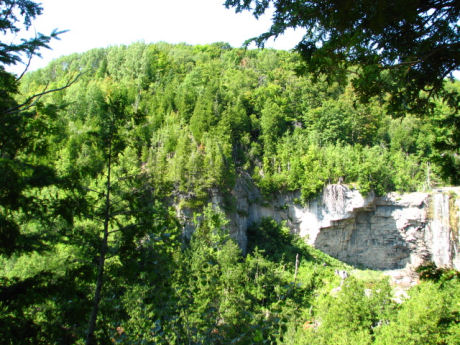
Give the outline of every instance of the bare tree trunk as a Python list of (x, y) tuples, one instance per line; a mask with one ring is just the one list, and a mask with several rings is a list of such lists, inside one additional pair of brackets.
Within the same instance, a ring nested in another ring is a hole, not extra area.
[(295, 269), (294, 279), (294, 283), (295, 285), (296, 281), (298, 271), (299, 261), (299, 255), (298, 253), (296, 254)]
[(111, 203), (110, 199), (111, 177), (111, 159), (112, 151), (111, 142), (110, 140), (109, 148), (108, 167), (106, 187), (106, 193), (104, 223), (103, 236), (100, 255), (99, 258), (97, 275), (96, 282), (96, 287), (94, 295), (92, 311), (90, 316), (85, 344), (90, 345), (96, 344), (94, 337), (94, 333), (96, 326), (97, 316), (100, 302), (104, 276), (104, 267), (106, 255), (108, 247), (108, 241), (110, 213), (110, 209)]

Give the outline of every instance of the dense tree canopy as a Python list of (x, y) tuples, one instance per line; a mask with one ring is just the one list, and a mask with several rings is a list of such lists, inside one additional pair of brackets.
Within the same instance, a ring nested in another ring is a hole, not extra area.
[[(429, 122), (408, 114), (404, 119), (394, 119), (374, 100), (362, 104), (351, 83), (341, 85), (294, 72), (304, 65), (298, 54), (279, 51), (233, 49), (224, 43), (200, 46), (141, 43), (96, 50), (60, 58), (43, 69), (25, 75), (20, 79), (2, 70), (0, 106), (0, 337), (5, 344), (85, 344), (151, 344), (391, 344), (395, 343), (458, 344), (459, 275), (454, 271), (425, 268), (423, 277), (434, 281), (423, 283), (411, 293), (412, 299), (398, 306), (391, 298), (391, 287), (381, 274), (353, 270), (353, 277), (340, 283), (334, 269), (353, 269), (311, 247), (282, 224), (267, 218), (247, 229), (248, 244), (245, 256), (231, 236), (226, 212), (237, 212), (231, 192), (237, 178), (243, 178), (261, 189), (266, 203), (277, 192), (300, 190), (304, 202), (315, 195), (329, 182), (343, 181), (365, 193), (427, 189), (452, 178), (455, 174), (442, 175), (448, 157), (456, 157), (458, 134), (450, 124), (457, 120), (449, 104), (437, 102)], [(10, 28), (22, 14), (26, 26), (41, 9), (32, 1), (4, 1), (1, 6)], [(51, 36), (42, 36), (33, 49), (10, 47), (8, 65), (44, 46)], [(208, 202), (218, 191), (223, 197), (222, 208)], [(459, 82), (447, 85), (454, 91), (459, 89)]]
[[(56, 182), (53, 169), (47, 165), (46, 158), (47, 144), (45, 139), (38, 144), (39, 137), (53, 131), (52, 126), (48, 121), (55, 115), (54, 107), (40, 107), (36, 109), (36, 115), (41, 114), (40, 118), (34, 116), (32, 112), (27, 112), (32, 97), (26, 102), (17, 102), (15, 97), (18, 93), (18, 84), (19, 78), (5, 71), (5, 66), (10, 65), (39, 54), (39, 49), (45, 47), (52, 38), (57, 38), (58, 32), (54, 32), (50, 35), (37, 34), (33, 39), (23, 39), (18, 43), (11, 43), (11, 37), (6, 36), (16, 34), (23, 28), (28, 29), (33, 19), (41, 13), (42, 9), (37, 3), (30, 1), (22, 1), (10, 0), (0, 3), (0, 33), (2, 37), (0, 44), (0, 172), (1, 176), (0, 183), (0, 252), (11, 254), (20, 244), (20, 230), (17, 217), (20, 213), (33, 214), (39, 220), (47, 217), (39, 210), (40, 206), (34, 195), (29, 193), (31, 189), (44, 187)], [(34, 247), (23, 242), (22, 247)]]
[(290, 28), (302, 30), (306, 33), (296, 47), (306, 61), (305, 69), (310, 72), (324, 73), (333, 80), (342, 80), (347, 72), (352, 72), (354, 86), (364, 98), (389, 93), (391, 97), (390, 104), (392, 109), (404, 112), (408, 110), (422, 112), (428, 110), (430, 96), (441, 96), (453, 103), (458, 102), (458, 98), (443, 91), (444, 78), (460, 67), (460, 32), (458, 24), (460, 17), (460, 7), (458, 1), (448, 0), (430, 0), (426, 1), (410, 0), (399, 1), (377, 0), (342, 1), (338, 0), (317, 1), (291, 0), (226, 0), (225, 5), (239, 11), (250, 10), (257, 18), (273, 7), (273, 23), (269, 31), (253, 39), (261, 47), (271, 37), (277, 37)]
[[(1, 214), (16, 231), (2, 225), (0, 306), (2, 312), (0, 332), (7, 343), (83, 343), (109, 343), (113, 340), (128, 344), (143, 341), (169, 344), (246, 343), (300, 343), (312, 337), (325, 342), (331, 335), (324, 327), (311, 334), (303, 332), (302, 324), (321, 318), (355, 340), (373, 341), (372, 326), (389, 317), (377, 313), (389, 298), (368, 301), (359, 284), (351, 284), (337, 306), (333, 297), (324, 303), (314, 298), (337, 283), (332, 269), (343, 265), (308, 247), (278, 223), (268, 220), (248, 231), (248, 253), (244, 257), (229, 236), (225, 213), (206, 204), (216, 189), (229, 197), (223, 203), (230, 211), (235, 205), (229, 193), (239, 175), (249, 176), (268, 198), (279, 191), (301, 190), (304, 200), (314, 196), (327, 183), (340, 179), (365, 191), (418, 190), (442, 181), (437, 160), (442, 154), (435, 145), (434, 132), (441, 131), (447, 139), (451, 134), (443, 122), (450, 109), (446, 104), (437, 104), (437, 117), (430, 123), (411, 116), (393, 120), (377, 102), (362, 104), (350, 85), (341, 86), (294, 73), (302, 63), (297, 54), (270, 50), (247, 51), (218, 44), (202, 46), (160, 44), (152, 45), (139, 44), (95, 50), (58, 59), (44, 69), (24, 75), (17, 94), (11, 94), (10, 102), (20, 102), (45, 88), (63, 85), (78, 72), (85, 71), (78, 81), (59, 92), (44, 95), (25, 112), (15, 112), (13, 117), (1, 117), (5, 124), (2, 148)], [(169, 206), (191, 210), (197, 229), (189, 242), (180, 235), (181, 227)], [(327, 319), (327, 309), (350, 303), (350, 311), (364, 317), (363, 323), (349, 324), (343, 312)], [(293, 285), (293, 264), (298, 253), (302, 258), (296, 279), (299, 285)], [(360, 296), (346, 295), (355, 289)], [(352, 309), (355, 300), (363, 305)], [(16, 242), (8, 239), (16, 234)], [(19, 332), (26, 326), (29, 332)]]

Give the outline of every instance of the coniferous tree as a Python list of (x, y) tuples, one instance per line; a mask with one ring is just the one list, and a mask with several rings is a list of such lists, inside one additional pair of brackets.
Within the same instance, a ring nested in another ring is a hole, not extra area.
[(250, 39), (247, 43), (254, 41), (260, 48), (271, 38), (276, 38), (290, 28), (305, 30), (305, 34), (296, 47), (306, 62), (304, 69), (309, 72), (325, 74), (328, 79), (343, 82), (349, 72), (354, 74), (353, 84), (365, 100), (374, 95), (383, 96), (387, 93), (392, 96), (387, 104), (394, 111), (398, 111), (403, 114), (410, 109), (421, 114), (433, 108), (432, 96), (443, 98), (455, 106), (459, 96), (444, 89), (444, 78), (459, 68), (459, 31), (457, 25), (460, 15), (460, 9), (457, 3), (449, 0), (413, 1), (381, 1), (377, 4), (366, 0), (356, 1), (352, 3), (332, 0), (328, 1), (278, 0), (263, 1), (255, 0), (227, 0), (225, 4), (227, 8), (234, 7), (237, 12), (251, 11), (257, 19), (270, 8), (274, 8), (273, 23), (269, 30), (257, 37)]

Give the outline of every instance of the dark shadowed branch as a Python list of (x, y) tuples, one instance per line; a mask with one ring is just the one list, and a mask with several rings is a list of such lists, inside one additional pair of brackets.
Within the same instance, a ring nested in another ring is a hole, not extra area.
[(41, 92), (33, 95), (27, 98), (26, 101), (18, 105), (7, 110), (5, 113), (8, 114), (26, 110), (33, 106), (41, 97), (47, 94), (64, 90), (74, 84), (80, 78), (83, 73), (79, 73), (75, 78), (69, 80), (65, 85), (61, 87), (48, 90), (47, 89), (48, 85), (46, 85), (44, 90)]

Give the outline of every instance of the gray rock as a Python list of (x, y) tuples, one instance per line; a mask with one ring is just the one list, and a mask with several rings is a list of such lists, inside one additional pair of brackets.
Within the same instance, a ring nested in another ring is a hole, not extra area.
[[(323, 193), (306, 205), (296, 203), (300, 196), (298, 192), (279, 194), (273, 200), (265, 201), (248, 175), (240, 175), (230, 195), (235, 201), (234, 210), (226, 213), (230, 221), (230, 234), (239, 244), (244, 252), (247, 244), (246, 231), (249, 226), (259, 222), (265, 217), (270, 217), (279, 222), (284, 221), (290, 228), (292, 232), (300, 235), (310, 244), (328, 254), (349, 264), (378, 270), (411, 269), (429, 260), (433, 261), (438, 267), (452, 267), (460, 270), (460, 257), (457, 252), (460, 245), (458, 234), (460, 202), (460, 187), (455, 187), (438, 189), (430, 193), (411, 193), (403, 194), (391, 193), (383, 197), (377, 197), (372, 193), (366, 196), (361, 195), (358, 190), (352, 189), (342, 184), (333, 184), (325, 186)], [(217, 191), (212, 192), (212, 202), (216, 205), (222, 205), (224, 197)], [(185, 232), (190, 235), (191, 227), (189, 223), (184, 225)], [(182, 216), (186, 224), (191, 215), (187, 214)]]

